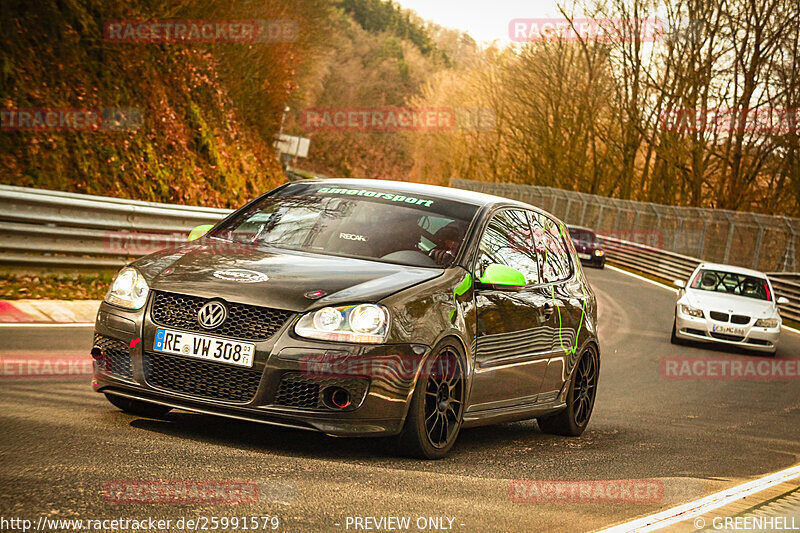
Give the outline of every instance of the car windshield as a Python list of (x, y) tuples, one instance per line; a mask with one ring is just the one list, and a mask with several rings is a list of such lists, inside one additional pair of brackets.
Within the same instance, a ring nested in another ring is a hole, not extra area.
[(693, 289), (737, 295), (762, 300), (771, 301), (772, 297), (767, 280), (764, 278), (722, 271), (706, 269), (701, 269), (695, 277), (690, 287)]
[(248, 205), (208, 235), (213, 238), (242, 243), (427, 267), (446, 267), (452, 262), (459, 250), (470, 222), (477, 211), (477, 206), (420, 194), (410, 196), (375, 187), (339, 186), (317, 183), (300, 183), (289, 185)]
[(586, 229), (570, 228), (569, 230), (570, 236), (573, 242), (582, 244), (587, 245), (593, 245), (596, 241), (596, 236), (594, 232)]

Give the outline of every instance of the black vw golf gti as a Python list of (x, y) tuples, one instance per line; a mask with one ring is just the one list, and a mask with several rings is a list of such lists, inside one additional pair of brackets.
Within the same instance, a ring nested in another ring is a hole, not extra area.
[(119, 272), (98, 313), (92, 354), (95, 360), (94, 388), (122, 410), (143, 416), (161, 416), (173, 408), (344, 436), (396, 436), (404, 452), (423, 458), (441, 458), (451, 449), (462, 427), (536, 418), (543, 432), (580, 436), (590, 419), (596, 395), (599, 370), (595, 296), (585, 278), (565, 226), (554, 217), (527, 204), (458, 189), (374, 180), (316, 180), (286, 184), (252, 201), (214, 226), (194, 228), (187, 244), (141, 258)]

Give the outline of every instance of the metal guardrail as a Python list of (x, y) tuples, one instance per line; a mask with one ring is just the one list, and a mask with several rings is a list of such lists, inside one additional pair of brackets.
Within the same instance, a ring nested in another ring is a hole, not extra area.
[[(637, 271), (670, 282), (678, 279), (687, 281), (695, 269), (703, 260), (698, 258), (669, 251), (604, 235), (597, 235), (605, 246), (608, 260), (626, 269)], [(778, 296), (784, 296), (790, 300), (789, 304), (780, 306), (781, 317), (800, 322), (800, 274), (796, 273), (767, 274)], [(530, 203), (532, 197), (525, 185), (505, 184), (489, 184), (498, 185), (497, 190), (488, 190), (480, 183), (467, 180), (452, 180), (453, 186), (494, 194)], [(564, 222), (576, 223), (568, 218)], [(540, 206), (540, 208), (547, 209), (547, 206)]]
[[(229, 214), (232, 210), (147, 202), (0, 185), (0, 267), (30, 270), (78, 270), (101, 271), (119, 268), (131, 260), (168, 246), (176, 246), (184, 242), (190, 229), (201, 224), (215, 223)], [(622, 240), (607, 236), (601, 236), (608, 250), (608, 259), (618, 265), (666, 280), (687, 279), (701, 260), (697, 258)], [(771, 274), (770, 278), (778, 295), (787, 297), (791, 303), (781, 307), (782, 316), (800, 322), (800, 285), (797, 274)], [(507, 196), (514, 190), (506, 186)]]
[(106, 270), (119, 268), (133, 259), (171, 245), (184, 242), (189, 231), (197, 225), (217, 222), (229, 214), (232, 210), (167, 204), (0, 185), (0, 265), (34, 270)]

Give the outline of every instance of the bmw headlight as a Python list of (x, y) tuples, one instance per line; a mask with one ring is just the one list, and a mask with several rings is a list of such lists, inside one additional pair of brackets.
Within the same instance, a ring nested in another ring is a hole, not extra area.
[(375, 304), (361, 304), (357, 305), (334, 307), (327, 307), (305, 314), (297, 323), (295, 327), (295, 333), (302, 337), (333, 341), (363, 343), (384, 343), (388, 330), (389, 315), (385, 307)]
[(755, 327), (772, 328), (777, 328), (779, 324), (778, 318), (767, 318), (765, 319), (758, 319), (755, 323)]
[(595, 250), (594, 253), (594, 255), (599, 257), (604, 255), (604, 252), (601, 250)]
[(144, 306), (149, 292), (149, 288), (145, 280), (135, 268), (129, 267), (125, 267), (119, 272), (111, 286), (104, 300), (111, 304), (134, 310), (140, 309)]
[(704, 314), (702, 310), (686, 305), (682, 304), (680, 306), (681, 311), (683, 314), (699, 318), (703, 318)]

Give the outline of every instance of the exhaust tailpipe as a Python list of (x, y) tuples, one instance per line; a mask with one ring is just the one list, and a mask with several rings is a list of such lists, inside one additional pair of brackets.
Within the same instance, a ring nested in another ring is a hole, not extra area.
[(338, 387), (329, 387), (323, 390), (323, 403), (328, 407), (334, 409), (345, 409), (351, 405), (350, 393), (345, 389)]

